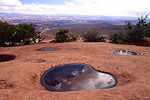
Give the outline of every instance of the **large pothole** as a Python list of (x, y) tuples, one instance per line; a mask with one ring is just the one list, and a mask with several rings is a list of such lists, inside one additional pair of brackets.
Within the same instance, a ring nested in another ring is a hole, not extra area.
[(112, 75), (108, 73), (97, 71), (95, 69), (88, 65), (84, 64), (68, 64), (66, 65), (58, 66), (47, 71), (42, 75), (41, 80), (42, 85), (46, 87), (48, 90), (53, 91), (61, 91), (59, 92), (68, 91), (73, 91), (84, 90), (97, 89), (101, 89), (110, 88), (116, 85), (117, 83), (117, 82), (116, 78)]
[(125, 50), (121, 50), (117, 49), (119, 50), (112, 50), (111, 52), (115, 54), (122, 55), (136, 55), (137, 56), (141, 54), (135, 51)]
[(0, 62), (4, 62), (12, 60), (15, 60), (16, 56), (12, 55), (2, 54), (0, 54)]

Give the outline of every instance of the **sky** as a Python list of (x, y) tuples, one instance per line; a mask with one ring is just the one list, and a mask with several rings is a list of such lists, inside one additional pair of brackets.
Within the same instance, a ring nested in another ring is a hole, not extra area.
[(0, 12), (9, 13), (18, 13), (27, 14), (42, 15), (61, 14), (80, 15), (94, 15), (113, 16), (124, 16), (137, 17), (137, 13), (139, 15), (145, 15), (150, 14), (150, 8), (149, 3), (150, 5), (150, 0), (0, 0)]
[[(65, 0), (19, 0), (24, 4), (29, 4), (33, 3), (46, 4), (57, 4), (55, 5), (65, 4)], [(69, 1), (74, 1), (72, 0), (66, 0)]]

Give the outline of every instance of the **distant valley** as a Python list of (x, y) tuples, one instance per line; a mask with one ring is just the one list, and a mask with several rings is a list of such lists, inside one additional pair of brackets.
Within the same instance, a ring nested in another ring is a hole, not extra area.
[(59, 30), (57, 29), (64, 28), (70, 30), (70, 34), (75, 34), (82, 35), (83, 33), (84, 32), (90, 29), (94, 29), (98, 30), (101, 34), (109, 34), (113, 32), (117, 32), (123, 30), (125, 22), (128, 21), (130, 21), (134, 23), (138, 20), (137, 19), (136, 17), (130, 17), (106, 16), (97, 16), (79, 15), (30, 15), (14, 13), (0, 13), (0, 20), (9, 22), (10, 23), (14, 24), (23, 23), (27, 23), (27, 24), (31, 23), (36, 27), (36, 31), (39, 33), (41, 33), (42, 37), (47, 38), (54, 38), (54, 33), (55, 33)]

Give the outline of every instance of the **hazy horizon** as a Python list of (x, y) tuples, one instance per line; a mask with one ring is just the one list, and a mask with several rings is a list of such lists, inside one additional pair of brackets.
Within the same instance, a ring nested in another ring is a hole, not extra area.
[(139, 15), (146, 15), (150, 13), (150, 5), (149, 7), (150, 1), (148, 0), (137, 0), (139, 1), (133, 0), (128, 0), (124, 1), (118, 0), (81, 0), (83, 1), (79, 0), (4, 0), (0, 0), (0, 12), (7, 13), (19, 13), (23, 14), (42, 15), (48, 15), (57, 14), (76, 15), (87, 15), (106, 16), (122, 16), (137, 17), (137, 13)]

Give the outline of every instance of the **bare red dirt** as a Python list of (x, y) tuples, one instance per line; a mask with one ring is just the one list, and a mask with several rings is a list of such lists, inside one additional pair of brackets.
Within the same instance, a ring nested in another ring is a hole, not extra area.
[[(16, 47), (10, 47), (0, 48), (0, 54), (6, 54), (15, 55), (17, 59), (5, 62), (0, 62), (0, 100), (150, 100), (150, 47), (144, 47), (132, 45), (125, 45), (106, 43), (85, 43), (81, 42), (59, 43), (50, 43), (46, 42), (48, 43), (43, 43), (32, 45)], [(95, 69), (111, 73), (117, 77), (118, 83), (115, 87), (107, 89), (91, 90), (87, 90), (68, 92), (54, 92), (48, 91), (45, 87), (41, 85), (40, 80), (42, 74), (47, 70), (55, 66), (62, 64), (68, 64), (71, 63), (83, 63), (88, 64), (94, 67)], [(141, 54), (138, 56), (122, 56), (110, 53), (114, 49), (122, 49), (133, 50), (138, 52)], [(38, 51), (42, 48), (52, 48), (57, 49), (54, 51)]]

